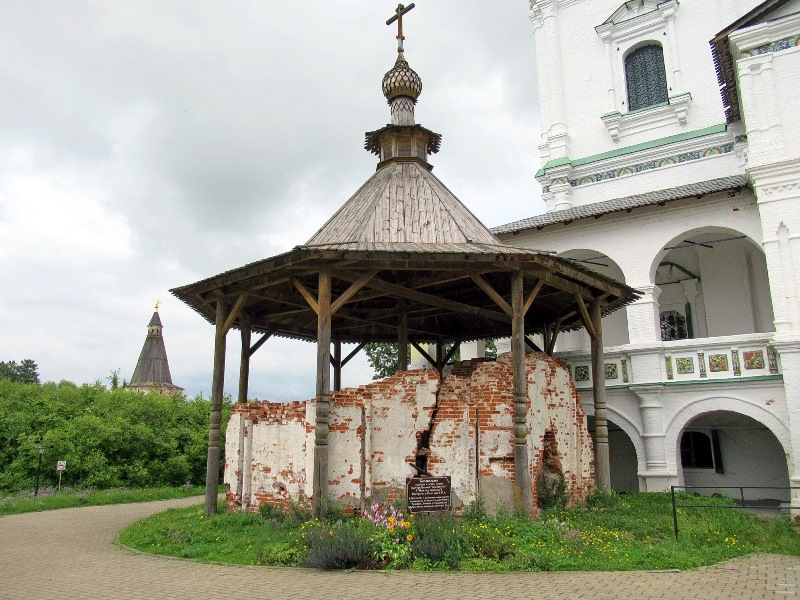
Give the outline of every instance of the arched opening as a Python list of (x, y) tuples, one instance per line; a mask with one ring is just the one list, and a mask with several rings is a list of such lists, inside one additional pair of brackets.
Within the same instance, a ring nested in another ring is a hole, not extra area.
[(660, 290), (659, 303), (662, 341), (723, 336), (774, 331), (773, 312), (764, 253), (755, 242), (740, 232), (725, 228), (708, 227), (684, 233), (670, 240), (658, 255), (652, 266), (651, 276)]
[[(625, 279), (624, 273), (617, 263), (606, 255), (600, 252), (588, 249), (575, 249), (559, 254), (559, 256), (574, 260), (582, 266), (598, 273), (615, 279), (624, 283)], [(627, 309), (623, 308), (602, 319), (604, 347), (611, 347), (629, 344)], [(590, 346), (590, 340), (585, 328), (572, 332), (566, 332), (559, 335), (556, 351), (581, 350), (588, 350)]]
[[(611, 472), (611, 489), (618, 493), (639, 492), (638, 461), (635, 446), (628, 434), (619, 426), (608, 420), (610, 466)], [(594, 439), (595, 432), (594, 427), (594, 417), (589, 415), (587, 423), (590, 433)]]
[(627, 54), (624, 59), (629, 111), (637, 110), (667, 103), (668, 99), (668, 90), (662, 45), (656, 42), (648, 42), (643, 45), (638, 46)]
[[(681, 472), (684, 485), (697, 487), (688, 491), (705, 494), (728, 493), (735, 498), (740, 497), (738, 487), (760, 487), (765, 489), (744, 490), (744, 499), (769, 503), (789, 502), (789, 491), (783, 488), (790, 486), (786, 454), (779, 439), (769, 428), (754, 418), (732, 411), (713, 411), (696, 416), (683, 426), (677, 441), (677, 465)], [(729, 486), (729, 491), (714, 489), (710, 486)]]

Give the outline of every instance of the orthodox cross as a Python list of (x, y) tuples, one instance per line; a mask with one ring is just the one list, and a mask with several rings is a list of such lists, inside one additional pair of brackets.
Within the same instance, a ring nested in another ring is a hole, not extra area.
[(402, 4), (398, 4), (395, 13), (395, 15), (385, 22), (390, 25), (397, 20), (398, 26), (398, 35), (395, 37), (398, 41), (398, 50), (402, 52), (403, 46), (403, 41), (405, 38), (403, 34), (403, 15), (407, 13), (416, 6), (412, 3), (406, 7)]

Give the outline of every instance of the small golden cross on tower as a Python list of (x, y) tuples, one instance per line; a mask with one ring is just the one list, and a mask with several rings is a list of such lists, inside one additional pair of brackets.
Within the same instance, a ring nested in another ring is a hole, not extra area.
[(155, 304), (155, 312), (158, 312), (159, 308), (159, 305), (163, 303), (159, 300), (157, 300)]
[(395, 13), (395, 15), (385, 22), (390, 25), (397, 20), (398, 26), (398, 35), (395, 37), (398, 41), (398, 51), (402, 51), (403, 47), (403, 41), (405, 38), (403, 34), (403, 26), (402, 21), (403, 15), (407, 13), (416, 6), (412, 3), (406, 7), (402, 4), (398, 4)]

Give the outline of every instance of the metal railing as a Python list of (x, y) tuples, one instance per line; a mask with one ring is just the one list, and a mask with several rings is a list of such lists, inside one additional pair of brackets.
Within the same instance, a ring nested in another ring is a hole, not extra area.
[[(724, 509), (748, 509), (785, 511), (800, 510), (800, 505), (793, 505), (781, 502), (776, 506), (760, 504), (748, 504), (744, 494), (745, 490), (759, 490), (790, 491), (790, 498), (792, 490), (800, 490), (800, 487), (793, 486), (789, 487), (759, 486), (671, 486), (672, 511), (675, 539), (677, 540), (679, 535), (678, 518), (677, 508), (701, 508)], [(676, 498), (676, 490), (692, 490), (690, 489), (707, 490), (739, 490), (739, 499), (731, 498), (736, 504), (732, 505), (704, 504), (678, 504)]]

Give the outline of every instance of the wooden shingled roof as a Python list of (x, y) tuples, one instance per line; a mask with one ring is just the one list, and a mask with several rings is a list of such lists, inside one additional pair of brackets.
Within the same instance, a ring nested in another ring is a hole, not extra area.
[(435, 244), (474, 243), (495, 245), (501, 243), (446, 187), (420, 159), (409, 162), (392, 162), (381, 167), (333, 216), (308, 242), (306, 246), (340, 245), (344, 242), (359, 248), (365, 244), (396, 243)]

